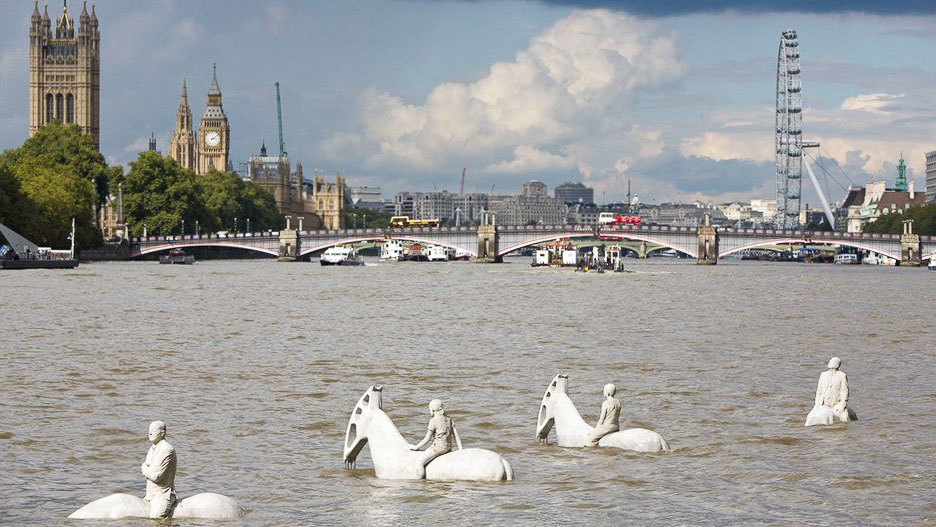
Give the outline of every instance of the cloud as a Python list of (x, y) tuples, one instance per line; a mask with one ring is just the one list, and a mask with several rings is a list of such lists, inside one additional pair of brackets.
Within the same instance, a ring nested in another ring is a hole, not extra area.
[(840, 109), (848, 111), (863, 111), (871, 113), (882, 114), (890, 113), (889, 109), (895, 101), (905, 98), (905, 94), (873, 93), (875, 94), (859, 95), (847, 99), (842, 102)]
[(919, 14), (932, 14), (933, 8), (931, 0), (898, 0), (890, 2), (882, 2), (874, 0), (834, 1), (823, 1), (791, 0), (781, 4), (772, 0), (715, 0), (703, 2), (688, 0), (655, 1), (651, 0), (540, 0), (542, 4), (588, 8), (604, 8), (622, 10), (641, 15), (660, 16), (679, 15), (699, 13), (718, 13), (728, 11), (735, 11), (743, 13), (784, 12), (831, 13), (864, 13), (884, 15)]
[(591, 163), (597, 151), (589, 146), (613, 136), (616, 145), (631, 145), (636, 156), (654, 154), (662, 148), (659, 133), (630, 123), (635, 96), (640, 92), (652, 90), (678, 79), (686, 67), (677, 58), (675, 37), (658, 33), (654, 25), (622, 13), (599, 10), (577, 12), (565, 17), (533, 39), (528, 48), (517, 53), (514, 61), (494, 63), (485, 76), (472, 83), (444, 83), (435, 87), (421, 104), (407, 103), (399, 96), (370, 89), (360, 94), (357, 130), (337, 132), (321, 143), (321, 154), (335, 158), (351, 155), (365, 160), (365, 166), (399, 170), (437, 170), (465, 164), (485, 167), (485, 171), (513, 174), (529, 170), (570, 169), (582, 162)]
[(690, 137), (682, 140), (680, 144), (680, 153), (684, 156), (689, 157), (693, 156), (706, 158), (717, 161), (736, 159), (743, 159), (761, 161), (772, 160), (775, 156), (773, 139), (768, 130), (761, 133), (755, 132), (707, 132), (700, 136)]
[(575, 166), (575, 160), (568, 156), (557, 155), (525, 145), (514, 148), (514, 158), (489, 165), (484, 170), (488, 172), (501, 173), (520, 173), (569, 168)]

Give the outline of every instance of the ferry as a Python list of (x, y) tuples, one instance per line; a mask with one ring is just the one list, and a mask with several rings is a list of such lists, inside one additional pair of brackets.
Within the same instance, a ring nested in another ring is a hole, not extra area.
[(159, 264), (178, 264), (189, 265), (194, 264), (196, 258), (192, 255), (186, 255), (184, 251), (180, 249), (171, 249), (167, 255), (163, 255), (159, 257)]
[(848, 253), (842, 253), (836, 255), (834, 260), (834, 264), (844, 265), (855, 264), (859, 264), (860, 262), (856, 254)]
[(402, 261), (405, 257), (405, 248), (401, 242), (397, 240), (390, 239), (385, 241), (380, 250), (380, 261)]
[(448, 252), (445, 247), (437, 245), (427, 245), (423, 250), (427, 260), (431, 262), (434, 261), (446, 261), (449, 259)]
[(449, 259), (456, 261), (466, 261), (470, 260), (471, 254), (467, 251), (463, 249), (459, 248), (458, 249), (450, 250), (449, 253)]
[(405, 260), (410, 261), (428, 261), (427, 255), (426, 255), (422, 245), (418, 243), (414, 243), (409, 246), (405, 256)]
[(343, 266), (364, 266), (363, 258), (352, 248), (341, 246), (335, 246), (326, 250), (320, 258), (320, 264), (324, 266), (334, 265)]
[(549, 266), (551, 262), (551, 255), (549, 251), (545, 249), (537, 249), (534, 254), (533, 261), (531, 264), (532, 267)]

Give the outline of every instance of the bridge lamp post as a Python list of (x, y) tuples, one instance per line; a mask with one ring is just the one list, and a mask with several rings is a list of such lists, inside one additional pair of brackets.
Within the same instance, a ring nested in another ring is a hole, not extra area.
[(237, 231), (237, 217), (234, 217), (234, 231), (236, 237)]
[(353, 224), (354, 228), (356, 228), (358, 227), (357, 220), (357, 215), (356, 213), (352, 213), (353, 219)]
[(290, 224), (292, 217), (291, 215), (284, 215), (284, 217), (286, 220), (286, 229), (287, 231), (290, 230)]
[(249, 233), (250, 231), (250, 220), (248, 217), (246, 220), (246, 232)]
[(144, 222), (143, 229), (143, 237), (146, 238), (148, 237), (147, 226), (146, 222), (145, 224)]
[(185, 232), (185, 221), (183, 218), (181, 221), (181, 235), (184, 236)]
[(366, 214), (362, 214), (363, 219), (362, 220), (362, 225), (366, 230)]
[(196, 225), (196, 233), (195, 233), (200, 239), (199, 221), (200, 220), (197, 220), (195, 221)]

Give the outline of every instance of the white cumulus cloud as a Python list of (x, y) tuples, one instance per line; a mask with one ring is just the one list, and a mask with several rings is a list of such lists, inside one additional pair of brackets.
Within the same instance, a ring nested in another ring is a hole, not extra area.
[(905, 94), (874, 93), (872, 94), (862, 94), (844, 100), (841, 106), (841, 110), (856, 111), (861, 111), (878, 114), (885, 114), (890, 112), (889, 108), (894, 102), (904, 98)]
[[(659, 132), (634, 125), (632, 114), (635, 95), (677, 80), (686, 68), (677, 57), (675, 36), (660, 34), (653, 23), (621, 13), (604, 10), (575, 11), (532, 39), (528, 48), (517, 53), (513, 61), (493, 64), (485, 76), (472, 83), (446, 83), (436, 86), (421, 104), (406, 103), (401, 97), (371, 89), (360, 94), (357, 129), (336, 133), (320, 144), (321, 153), (332, 160), (350, 156), (363, 159), (368, 167), (402, 170), (436, 170), (464, 162), (484, 167), (483, 172), (512, 174), (544, 170), (568, 169), (588, 165), (613, 167), (614, 162), (625, 153), (632, 156), (653, 155), (663, 150)], [(617, 152), (600, 151), (610, 142), (616, 145)]]

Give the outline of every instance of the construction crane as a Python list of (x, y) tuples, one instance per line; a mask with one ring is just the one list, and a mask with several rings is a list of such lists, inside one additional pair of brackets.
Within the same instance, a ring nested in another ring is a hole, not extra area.
[(464, 166), (463, 169), (461, 176), (461, 185), (460, 196), (464, 196), (465, 181), (465, 177), (466, 169)]
[(283, 124), (281, 108), (280, 86), (278, 81), (275, 83), (276, 91), (277, 116), (279, 139), (279, 156), (283, 158), (287, 157), (287, 153), (285, 149), (285, 145), (283, 133)]

